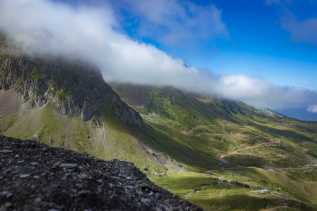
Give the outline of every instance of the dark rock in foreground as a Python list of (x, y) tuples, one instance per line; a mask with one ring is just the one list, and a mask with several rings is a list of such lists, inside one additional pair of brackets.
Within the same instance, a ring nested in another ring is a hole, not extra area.
[(176, 197), (170, 193), (154, 185), (147, 179), (145, 175), (135, 168), (133, 164), (116, 160), (112, 161), (107, 161), (97, 160), (85, 155), (80, 154), (62, 149), (53, 148), (31, 141), (21, 141), (0, 136), (0, 210), (48, 210), (52, 211), (63, 210), (146, 210), (200, 210), (199, 208), (191, 204)]

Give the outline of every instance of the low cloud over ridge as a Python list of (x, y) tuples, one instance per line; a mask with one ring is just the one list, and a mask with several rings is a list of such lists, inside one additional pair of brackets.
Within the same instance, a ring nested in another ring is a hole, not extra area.
[(120, 30), (120, 25), (110, 5), (101, 7), (72, 6), (54, 1), (44, 0), (0, 0), (0, 31), (4, 32), (25, 49), (27, 53), (45, 56), (58, 55), (83, 59), (96, 65), (100, 68), (106, 81), (114, 81), (163, 86), (168, 85), (196, 92), (218, 95), (228, 98), (243, 101), (259, 107), (281, 108), (298, 107), (306, 107), (317, 103), (317, 96), (316, 92), (304, 89), (274, 85), (264, 80), (257, 79), (242, 75), (219, 76), (185, 65), (182, 60), (174, 58), (161, 50), (148, 44), (138, 42), (131, 39)]

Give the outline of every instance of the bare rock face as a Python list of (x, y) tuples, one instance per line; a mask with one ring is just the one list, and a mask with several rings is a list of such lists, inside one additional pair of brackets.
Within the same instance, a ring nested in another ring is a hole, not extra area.
[(16, 113), (18, 111), (20, 102), (16, 93), (14, 90), (0, 90), (0, 117)]
[(29, 102), (34, 106), (41, 106), (48, 103), (52, 104), (63, 114), (80, 115), (83, 120), (97, 119), (102, 116), (113, 115), (129, 126), (142, 127), (143, 122), (139, 114), (122, 101), (118, 95), (113, 91), (111, 87), (106, 84), (100, 72), (90, 65), (77, 61), (67, 61), (63, 59), (43, 59), (27, 57), (19, 54), (0, 53), (0, 89), (5, 90), (14, 89), (19, 95), (24, 102)]
[(137, 210), (151, 211), (176, 210), (182, 211), (197, 210), (201, 209), (185, 201), (181, 200), (170, 193), (154, 185), (147, 179), (145, 175), (135, 168), (133, 164), (116, 160), (108, 161), (96, 160), (86, 155), (82, 155), (74, 152), (56, 148), (50, 148), (37, 142), (16, 140), (0, 136), (0, 210), (30, 210), (34, 211), (41, 210), (48, 210), (52, 211), (65, 210), (114, 210), (118, 211)]

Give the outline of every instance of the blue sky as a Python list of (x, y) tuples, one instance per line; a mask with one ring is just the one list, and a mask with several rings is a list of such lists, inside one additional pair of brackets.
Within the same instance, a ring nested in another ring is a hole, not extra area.
[[(199, 33), (179, 44), (165, 42), (159, 39), (157, 34), (164, 33), (161, 26), (151, 23), (152, 27), (146, 29), (156, 31), (154, 36), (140, 32), (142, 27), (147, 20), (148, 14), (139, 14), (145, 11), (134, 11), (135, 4), (143, 4), (144, 0), (105, 0), (101, 3), (101, 1), (90, 0), (84, 2), (93, 5), (98, 4), (110, 4), (119, 18), (122, 29), (125, 33), (133, 39), (156, 46), (171, 55), (177, 58), (181, 58), (186, 64), (218, 74), (242, 74), (264, 79), (280, 85), (293, 86), (317, 90), (317, 83), (315, 82), (317, 77), (317, 38), (313, 41), (309, 42), (295, 39), (290, 31), (285, 28), (284, 22), (291, 18), (300, 21), (317, 18), (317, 1), (313, 0), (204, 0), (189, 0), (183, 1), (171, 0), (185, 7), (188, 2), (200, 6), (203, 10), (211, 13), (210, 6), (214, 7), (221, 12), (221, 21), (226, 28), (226, 33), (215, 36), (211, 35), (201, 39)], [(213, 21), (209, 21), (207, 16), (202, 25), (205, 27), (214, 28)], [(59, 0), (78, 4), (83, 4), (83, 0)], [(164, 4), (169, 1), (163, 0), (149, 0), (150, 4), (154, 4), (151, 2), (160, 2)], [(152, 13), (157, 8), (148, 6), (148, 13)], [(316, 28), (312, 31), (317, 33), (317, 23), (312, 26)], [(185, 31), (188, 33), (196, 33), (191, 31)], [(134, 2), (132, 6), (128, 4), (132, 2)], [(183, 21), (188, 21), (188, 19), (184, 18)]]
[[(202, 39), (196, 38), (192, 38), (188, 44), (175, 45), (172, 43), (167, 43), (161, 42), (154, 37), (138, 33), (138, 24), (133, 22), (143, 22), (142, 17), (135, 21), (134, 17), (139, 17), (138, 14), (132, 13), (128, 9), (124, 10), (124, 17), (123, 26), (127, 34), (135, 39), (152, 44), (162, 49), (175, 57), (181, 58), (190, 65), (204, 69), (208, 69), (219, 74), (244, 74), (265, 79), (281, 85), (285, 85), (303, 87), (317, 90), (317, 40), (309, 42), (294, 39), (289, 31), (285, 27), (283, 22), (288, 19), (295, 18), (301, 21), (313, 18), (317, 18), (317, 1), (309, 0), (277, 1), (256, 0), (252, 1), (248, 0), (237, 0), (233, 1), (225, 0), (215, 0), (211, 1), (205, 0), (193, 0), (192, 2), (207, 8), (211, 5), (215, 6), (221, 13), (221, 20), (226, 27), (228, 33), (217, 36), (212, 36)], [(212, 21), (205, 20), (205, 24), (212, 28)], [(188, 31), (188, 33), (196, 33), (194, 32)]]

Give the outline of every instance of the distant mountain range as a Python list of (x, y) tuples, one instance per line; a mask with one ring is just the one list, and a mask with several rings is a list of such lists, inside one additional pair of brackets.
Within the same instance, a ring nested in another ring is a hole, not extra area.
[(295, 118), (299, 120), (306, 121), (317, 121), (317, 113), (313, 113), (308, 111), (306, 107), (301, 107), (303, 108), (284, 109), (280, 109), (275, 111), (282, 114), (283, 114), (290, 117)]

